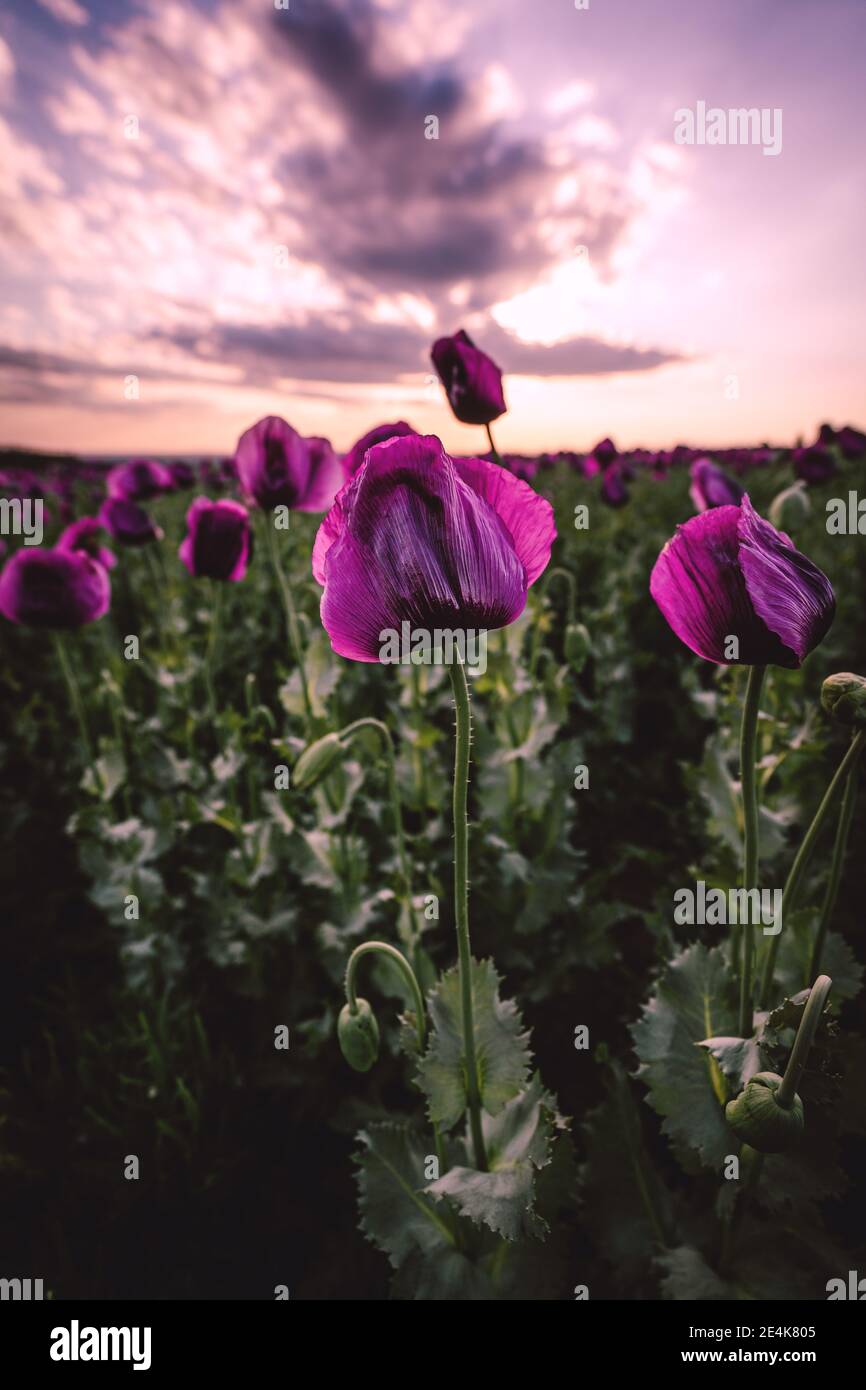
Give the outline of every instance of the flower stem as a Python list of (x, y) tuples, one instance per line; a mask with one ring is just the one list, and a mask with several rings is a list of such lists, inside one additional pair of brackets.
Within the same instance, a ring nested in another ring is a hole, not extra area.
[(502, 460), (495, 446), (489, 422), (485, 427), (491, 451), (494, 461), (497, 465), (502, 466)]
[[(744, 828), (743, 873), (743, 886), (747, 894), (757, 887), (759, 852), (759, 814), (755, 763), (756, 759), (757, 728), (760, 700), (766, 668), (762, 666), (750, 666), (743, 711), (740, 739), (740, 770)], [(753, 996), (754, 923), (751, 919), (751, 913), (747, 913), (742, 932), (742, 955), (740, 977), (739, 1031), (741, 1037), (748, 1038), (752, 1033)]]
[(834, 845), (830, 874), (821, 911), (821, 917), (808, 968), (807, 980), (814, 979), (819, 971), (828, 928), (836, 905), (857, 795), (857, 768), (852, 766), (847, 777)]
[(60, 632), (53, 632), (55, 648), (77, 722), (88, 765), (92, 770), (97, 791), (101, 794), (103, 790), (103, 784), (96, 762), (87, 724), (80, 688), (66, 645), (66, 639)]
[(204, 666), (204, 674), (208, 701), (210, 720), (212, 727), (216, 722), (217, 710), (213, 679), (214, 657), (219, 636), (222, 602), (222, 587), (219, 581), (211, 580), (212, 594), (211, 621)]
[(468, 779), (471, 737), (471, 712), (469, 692), (463, 665), (455, 661), (448, 668), (455, 702), (456, 724), (453, 806), (455, 857), (454, 889), (459, 973), (467, 1099), (476, 1166), (479, 1170), (487, 1171), (487, 1160), (481, 1123), (481, 1101), (475, 1048), (468, 901)]
[[(795, 910), (799, 889), (820, 831), (841, 786), (855, 766), (866, 741), (866, 730), (859, 730), (853, 737), (848, 749), (831, 781), (797, 853), (783, 890), (782, 903), (782, 916), (783, 922)], [(772, 938), (764, 968), (760, 996), (762, 1003), (767, 1003), (770, 998), (780, 935)]]
[(287, 634), (299, 675), (305, 718), (308, 728), (312, 728), (313, 717), (303, 656), (299, 625), (291, 591), (282, 569), (273, 517), (266, 513), (264, 519), (268, 550), (280, 593), (285, 615)]
[(832, 985), (831, 978), (822, 974), (815, 981), (809, 994), (781, 1084), (776, 1094), (776, 1100), (779, 1106), (786, 1109), (792, 1105), (815, 1035), (822, 1014)]

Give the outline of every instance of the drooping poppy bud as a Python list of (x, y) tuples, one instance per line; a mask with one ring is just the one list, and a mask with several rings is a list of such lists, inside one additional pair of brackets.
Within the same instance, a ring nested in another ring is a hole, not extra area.
[(581, 623), (571, 623), (566, 628), (564, 640), (564, 654), (569, 665), (576, 674), (581, 673), (591, 649), (591, 641), (588, 629)]
[(796, 530), (798, 524), (806, 519), (811, 513), (812, 507), (805, 481), (799, 480), (775, 496), (769, 508), (769, 519), (772, 525), (780, 530), (792, 529)]
[(478, 425), (489, 424), (503, 414), (507, 409), (503, 394), (501, 370), (492, 359), (477, 347), (462, 329), (452, 336), (438, 339), (431, 350), (431, 358), (442, 383), (455, 417), (463, 423)]
[(337, 733), (331, 732), (306, 747), (295, 764), (292, 774), (292, 783), (295, 789), (305, 791), (315, 786), (343, 756), (344, 748)]
[(368, 1072), (378, 1058), (380, 1037), (377, 1021), (368, 1000), (358, 997), (354, 1007), (348, 1001), (341, 1010), (338, 1020), (338, 1040), (344, 1058), (355, 1071)]
[(833, 674), (823, 682), (821, 692), (821, 703), (826, 712), (836, 721), (847, 726), (866, 727), (866, 678), (849, 672)]
[(762, 1153), (781, 1153), (796, 1147), (804, 1133), (804, 1110), (801, 1098), (795, 1094), (790, 1107), (784, 1107), (778, 1103), (777, 1094), (782, 1083), (782, 1077), (773, 1072), (761, 1072), (753, 1076), (739, 1096), (726, 1104), (725, 1117), (730, 1127), (741, 1141)]

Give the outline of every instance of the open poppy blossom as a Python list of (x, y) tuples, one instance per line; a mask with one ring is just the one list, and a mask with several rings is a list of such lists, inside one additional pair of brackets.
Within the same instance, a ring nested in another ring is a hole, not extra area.
[(241, 503), (226, 499), (215, 501), (200, 496), (191, 504), (186, 517), (188, 531), (179, 548), (180, 559), (192, 576), (235, 582), (242, 580), (246, 573), (251, 551), (251, 539), (248, 511)]
[[(795, 549), (789, 537), (758, 516), (745, 493), (740, 506), (728, 505), (712, 508), (688, 520), (665, 545), (653, 568), (649, 591), (675, 634), (696, 654), (717, 664), (775, 665), (793, 669), (823, 640), (835, 616), (835, 598), (829, 579), (812, 561)], [(736, 659), (726, 654), (731, 635), (739, 639)]]
[(101, 618), (108, 610), (111, 592), (108, 574), (99, 562), (80, 550), (21, 548), (9, 560), (0, 576), (0, 612), (13, 623), (34, 627), (53, 629), (74, 629)]
[(263, 510), (274, 510), (278, 505), (301, 511), (325, 511), (330, 507), (345, 477), (343, 465), (327, 440), (320, 438), (305, 439), (284, 420), (275, 416), (267, 416), (243, 433), (238, 443), (235, 458), (238, 479), (247, 498)]
[(98, 517), (82, 517), (67, 526), (57, 540), (56, 549), (64, 551), (83, 552), (95, 559), (108, 571), (117, 565), (117, 558), (113, 552), (100, 543), (101, 537), (106, 533), (106, 529)]
[(359, 471), (346, 483), (320, 527), (313, 550), (313, 575), (323, 587), (321, 618), (337, 654), (364, 662), (379, 662), (382, 632), (399, 629), (404, 621), (417, 629), (496, 629), (512, 623), (524, 609), (528, 589), (546, 567), (556, 533), (551, 505), (507, 470), (481, 459), (450, 459), (437, 436), (397, 436), (370, 449)]

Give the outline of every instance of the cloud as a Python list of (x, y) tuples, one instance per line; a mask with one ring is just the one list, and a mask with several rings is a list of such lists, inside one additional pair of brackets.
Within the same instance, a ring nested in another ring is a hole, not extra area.
[(74, 26), (82, 26), (89, 23), (90, 17), (88, 10), (76, 0), (38, 0), (38, 3), (56, 19), (61, 22)]

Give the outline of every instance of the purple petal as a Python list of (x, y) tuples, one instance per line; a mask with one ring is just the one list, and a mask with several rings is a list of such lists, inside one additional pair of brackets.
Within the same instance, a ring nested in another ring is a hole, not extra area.
[(552, 546), (556, 533), (553, 510), (549, 502), (521, 480), (505, 469), (489, 461), (475, 458), (460, 458), (453, 463), (462, 479), (493, 508), (505, 526), (526, 573), (526, 586), (531, 586), (548, 565)]
[(73, 629), (98, 619), (108, 610), (111, 592), (109, 578), (103, 567), (88, 555), (78, 551), (20, 548), (8, 561), (0, 577), (0, 612), (12, 622), (38, 628)]
[(794, 548), (789, 539), (758, 515), (745, 494), (741, 507), (738, 532), (740, 542), (739, 563), (754, 610), (771, 633), (775, 634), (794, 658), (777, 663), (786, 666), (799, 666), (805, 658), (825, 637), (835, 617), (835, 597), (829, 579), (813, 562)]
[(309, 464), (307, 486), (303, 495), (295, 505), (298, 510), (306, 512), (326, 512), (333, 504), (336, 494), (342, 486), (346, 476), (343, 461), (335, 452), (327, 439), (311, 437), (303, 441), (307, 447)]

